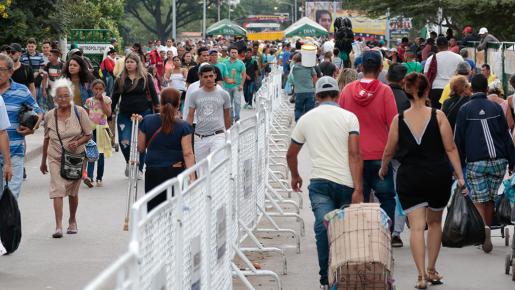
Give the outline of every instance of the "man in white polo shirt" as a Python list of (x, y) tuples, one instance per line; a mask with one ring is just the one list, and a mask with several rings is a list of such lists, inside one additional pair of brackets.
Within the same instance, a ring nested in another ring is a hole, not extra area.
[(307, 145), (312, 164), (312, 169), (310, 183), (308, 187), (310, 200), (315, 217), (315, 232), (320, 272), (320, 282), (323, 287), (328, 288), (328, 263), (329, 249), (327, 233), (323, 223), (325, 214), (346, 204), (363, 202), (362, 180), (363, 162), (360, 154), (359, 137), (359, 125), (357, 117), (352, 113), (339, 107), (335, 101), (339, 94), (338, 84), (334, 78), (325, 75), (317, 81), (315, 89), (316, 99), (320, 105), (306, 113), (299, 119), (293, 132), (290, 146), (287, 155), (288, 165), (292, 175), (291, 182), (293, 190), (301, 192), (302, 180), (298, 171), (298, 161), (297, 157), (303, 145)]

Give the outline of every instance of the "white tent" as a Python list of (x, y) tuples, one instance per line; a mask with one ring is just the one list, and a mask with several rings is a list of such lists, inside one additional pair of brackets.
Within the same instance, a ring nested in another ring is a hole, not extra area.
[(289, 26), (284, 32), (285, 37), (290, 37), (297, 36), (304, 37), (308, 36), (312, 37), (327, 36), (328, 32), (324, 27), (307, 17), (303, 17), (296, 22)]

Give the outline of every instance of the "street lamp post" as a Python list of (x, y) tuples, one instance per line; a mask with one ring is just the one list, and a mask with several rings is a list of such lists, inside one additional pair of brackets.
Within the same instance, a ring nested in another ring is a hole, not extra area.
[(175, 41), (177, 39), (176, 32), (176, 0), (173, 0), (172, 3), (173, 22), (172, 23), (172, 36)]
[(206, 39), (206, 16), (207, 10), (206, 12), (207, 8), (207, 0), (204, 0), (203, 3), (203, 26), (202, 30), (203, 34), (202, 34), (204, 39)]

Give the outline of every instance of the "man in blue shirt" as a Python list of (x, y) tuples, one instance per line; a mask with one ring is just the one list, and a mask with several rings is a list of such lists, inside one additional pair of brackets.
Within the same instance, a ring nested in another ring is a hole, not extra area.
[[(23, 178), (23, 173), (25, 149), (24, 139), (26, 135), (33, 134), (35, 129), (39, 128), (39, 123), (43, 117), (42, 112), (26, 86), (22, 85), (11, 80), (13, 72), (14, 64), (11, 58), (4, 54), (0, 54), (0, 94), (3, 98), (7, 112), (10, 125), (7, 129), (9, 139), (10, 159), (7, 156), (6, 152), (2, 152), (2, 158), (0, 162), (4, 164), (4, 170), (10, 172), (6, 168), (9, 162), (12, 164), (12, 179), (9, 184), (11, 191), (17, 199), (20, 195)], [(33, 108), (39, 115), (39, 119), (34, 129), (32, 129), (19, 125), (19, 115), (23, 104)], [(3, 128), (0, 121), (0, 131)], [(5, 176), (5, 172), (1, 175)]]
[(287, 42), (284, 46), (281, 57), (281, 61), (283, 69), (282, 80), (282, 88), (284, 88), (286, 83), (287, 78), (290, 72), (290, 70), (291, 44)]

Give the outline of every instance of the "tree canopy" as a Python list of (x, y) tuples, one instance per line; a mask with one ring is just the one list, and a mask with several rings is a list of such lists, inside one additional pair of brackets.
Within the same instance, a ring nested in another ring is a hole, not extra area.
[(462, 0), (458, 1), (448, 0), (425, 0), (421, 1), (399, 0), (362, 0), (358, 1), (353, 1), (348, 4), (353, 8), (364, 12), (370, 16), (374, 16), (385, 15), (387, 10), (390, 9), (390, 15), (412, 17), (416, 19), (418, 24), (427, 21), (434, 24), (439, 24), (437, 15), (439, 6), (443, 9), (443, 18), (449, 26), (460, 33), (465, 25), (472, 25), (476, 32), (481, 27), (487, 27), (489, 31), (502, 40), (513, 40), (513, 35), (515, 35), (515, 22), (510, 20), (515, 17), (515, 1), (511, 0)]

